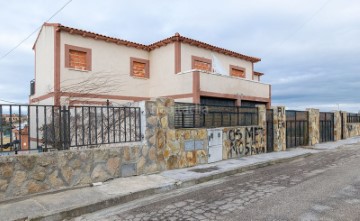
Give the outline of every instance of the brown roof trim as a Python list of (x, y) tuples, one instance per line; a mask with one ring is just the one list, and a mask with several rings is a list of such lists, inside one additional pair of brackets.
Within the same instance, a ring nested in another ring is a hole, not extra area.
[(255, 63), (261, 61), (261, 59), (256, 57), (253, 57), (245, 55), (226, 49), (215, 46), (196, 40), (182, 36), (178, 33), (177, 33), (173, 36), (165, 39), (154, 43), (150, 45), (149, 46), (150, 50), (164, 46), (170, 43), (179, 41), (185, 43), (202, 48), (220, 53), (245, 60)]
[(61, 25), (58, 23), (44, 23), (42, 27), (41, 25), (41, 27), (36, 39), (33, 45), (32, 49), (34, 50), (35, 48), (35, 46), (37, 42), (41, 32), (43, 28), (43, 26), (49, 26), (57, 27)]
[(60, 24), (58, 27), (60, 31), (66, 31), (70, 33), (71, 34), (76, 34), (80, 35), (84, 37), (88, 37), (93, 38), (97, 40), (103, 40), (109, 42), (111, 42), (116, 44), (123, 45), (130, 47), (134, 47), (135, 48), (149, 51), (149, 50), (148, 46), (133, 42), (116, 38), (111, 37), (99, 34), (96, 33), (70, 27), (64, 26)]
[(265, 74), (261, 72), (254, 71), (254, 75), (261, 76), (263, 76)]
[[(125, 40), (107, 36), (79, 29), (69, 27), (56, 23), (44, 23), (44, 26), (52, 26), (57, 27), (57, 31), (65, 31), (71, 34), (76, 34), (80, 35), (84, 37), (88, 37), (93, 38), (97, 40), (102, 40), (126, 46), (144, 50), (149, 51), (165, 46), (170, 43), (176, 42), (180, 42), (185, 43), (202, 48), (234, 57), (249, 61), (255, 63), (262, 60), (259, 58), (245, 55), (226, 49), (215, 46), (196, 40), (182, 36), (178, 32), (173, 36), (154, 43), (149, 45), (145, 45)], [(33, 49), (36, 44), (36, 40)]]

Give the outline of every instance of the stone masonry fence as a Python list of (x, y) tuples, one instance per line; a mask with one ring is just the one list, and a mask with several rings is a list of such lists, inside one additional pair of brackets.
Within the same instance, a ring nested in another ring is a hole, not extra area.
[[(159, 98), (153, 101), (144, 101), (139, 105), (142, 109), (142, 130), (143, 140), (139, 142), (106, 145), (96, 148), (79, 149), (75, 148), (70, 150), (31, 154), (4, 156), (0, 156), (0, 202), (6, 200), (29, 195), (61, 190), (89, 185), (96, 182), (103, 182), (115, 178), (156, 173), (161, 171), (195, 166), (196, 165), (209, 163), (209, 138), (207, 128), (193, 128), (187, 129), (174, 127), (175, 112), (174, 107), (174, 100), (166, 98)], [(258, 108), (258, 124), (249, 126), (222, 127), (216, 129), (222, 133), (222, 151), (221, 160), (259, 154), (267, 152), (267, 133), (273, 133), (273, 151), (286, 151), (286, 114), (285, 107), (273, 107), (273, 131), (266, 131), (266, 108), (261, 104)], [(346, 123), (346, 112), (334, 112), (334, 141), (360, 135), (360, 123)], [(308, 149), (319, 142), (319, 110), (313, 109), (308, 109), (309, 117), (309, 135)]]

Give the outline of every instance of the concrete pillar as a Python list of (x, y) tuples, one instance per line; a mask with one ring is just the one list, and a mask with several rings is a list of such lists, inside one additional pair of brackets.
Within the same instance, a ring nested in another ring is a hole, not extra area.
[(286, 149), (286, 114), (285, 107), (283, 106), (279, 106), (275, 107), (272, 107), (273, 111), (273, 126), (274, 132), (273, 137), (274, 135), (274, 142), (273, 146), (275, 152), (281, 151), (285, 151)]
[(312, 146), (319, 143), (320, 137), (319, 129), (320, 123), (320, 114), (318, 109), (314, 109), (310, 108), (305, 110), (308, 111), (308, 119), (309, 131), (308, 129), (309, 135), (309, 146)]
[(341, 129), (342, 131), (341, 124), (341, 112), (339, 111), (335, 111), (334, 114), (334, 141), (342, 140), (341, 139)]
[(258, 109), (258, 124), (259, 128), (262, 128), (259, 130), (257, 130), (259, 134), (256, 136), (258, 139), (256, 142), (258, 146), (256, 147), (263, 150), (263, 152), (266, 152), (266, 144), (267, 140), (266, 133), (266, 106), (264, 105), (256, 105), (256, 106)]

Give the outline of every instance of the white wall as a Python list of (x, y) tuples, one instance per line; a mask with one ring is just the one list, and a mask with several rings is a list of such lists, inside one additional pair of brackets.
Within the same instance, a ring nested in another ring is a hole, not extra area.
[(54, 26), (43, 26), (38, 37), (35, 47), (35, 81), (36, 79), (35, 86), (35, 94), (29, 99), (36, 97), (44, 95), (54, 91)]
[(252, 62), (229, 56), (219, 53), (208, 50), (194, 46), (192, 46), (188, 44), (182, 43), (181, 46), (181, 56), (182, 60), (181, 63), (181, 67), (182, 71), (192, 70), (192, 56), (203, 57), (203, 58), (212, 59), (212, 54), (216, 55), (215, 56), (220, 62), (227, 75), (230, 73), (230, 65), (238, 66), (246, 69), (245, 74), (246, 72), (246, 79), (252, 80), (252, 73), (253, 71), (252, 66)]
[(192, 74), (175, 74), (175, 51), (174, 42), (165, 46), (155, 49), (150, 52), (150, 97), (157, 97), (169, 95), (174, 95), (192, 93)]
[(200, 73), (200, 87), (202, 91), (218, 93), (225, 94), (233, 94), (238, 95), (251, 96), (265, 98), (269, 98), (270, 94), (269, 93), (269, 85), (239, 78), (237, 79), (231, 77), (214, 74)]
[[(66, 32), (62, 32), (61, 37), (61, 90), (69, 92), (108, 94), (115, 95), (149, 97), (149, 80), (145, 79), (137, 78), (130, 76), (130, 57), (134, 57), (144, 59), (149, 59), (149, 52), (131, 47), (128, 47), (90, 38), (83, 37), (78, 35), (72, 35)], [(65, 44), (92, 49), (92, 71), (83, 71), (70, 69), (65, 67)]]
[(190, 98), (186, 98), (174, 99), (175, 102), (192, 103), (193, 102), (193, 98), (192, 97)]
[[(175, 74), (175, 44), (171, 43), (165, 46), (155, 49), (150, 52), (143, 50), (107, 42), (102, 40), (96, 40), (92, 38), (88, 38), (66, 32), (61, 32), (60, 57), (61, 91), (88, 94), (118, 95), (128, 97), (156, 97), (187, 94), (192, 94), (193, 76), (191, 73), (181, 74)], [(241, 59), (228, 56), (186, 44), (181, 43), (181, 70), (184, 72), (191, 69), (192, 56), (196, 56), (211, 59), (213, 53), (222, 65), (225, 72), (229, 74), (229, 66), (233, 65), (245, 68), (247, 81), (243, 79), (210, 77), (201, 75), (201, 90), (210, 92), (236, 94), (241, 93), (248, 96), (268, 97), (268, 86), (253, 83), (259, 79), (256, 76), (252, 82), (252, 63)], [(38, 42), (36, 46), (37, 56), (36, 64), (37, 68), (36, 96), (47, 94), (54, 88), (54, 31), (52, 26), (44, 26), (40, 34)], [(65, 44), (91, 49), (92, 53), (92, 71), (87, 71), (76, 70), (65, 67)], [(137, 78), (130, 76), (130, 57), (145, 59), (150, 60), (150, 79)], [(71, 100), (99, 101), (104, 101), (106, 98), (82, 98), (72, 97)], [(128, 100), (119, 98), (114, 98), (109, 100), (120, 104)], [(192, 98), (184, 98), (175, 100), (184, 101), (192, 101)], [(61, 99), (66, 103), (65, 98)]]

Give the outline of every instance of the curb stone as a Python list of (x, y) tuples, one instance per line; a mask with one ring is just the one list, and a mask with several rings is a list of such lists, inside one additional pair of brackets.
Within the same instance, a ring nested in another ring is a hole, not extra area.
[(70, 208), (66, 208), (66, 210), (52, 211), (46, 213), (39, 216), (29, 217), (25, 217), (17, 220), (41, 221), (56, 220), (66, 220), (80, 216), (85, 214), (94, 212), (114, 206), (132, 201), (138, 199), (150, 196), (156, 194), (169, 192), (169, 191), (182, 188), (189, 187), (206, 182), (213, 180), (222, 178), (240, 173), (247, 171), (256, 169), (268, 166), (292, 161), (296, 159), (303, 158), (313, 155), (313, 153), (307, 153), (287, 158), (271, 160), (266, 162), (253, 164), (221, 172), (204, 177), (201, 178), (182, 181), (179, 180), (171, 184), (168, 184), (160, 187), (148, 189), (124, 195), (118, 196), (87, 205), (76, 207)]

